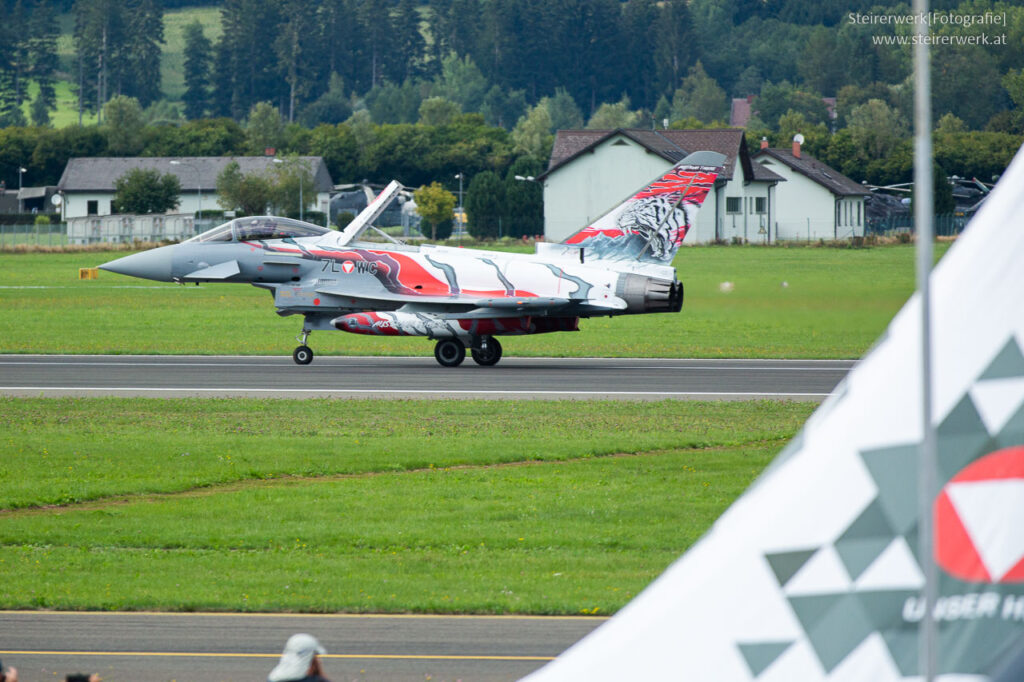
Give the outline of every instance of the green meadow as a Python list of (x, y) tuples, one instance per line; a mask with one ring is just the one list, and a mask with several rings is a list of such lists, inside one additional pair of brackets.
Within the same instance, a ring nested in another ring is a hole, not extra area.
[[(795, 434), (815, 406), (784, 402), (416, 401), (330, 400), (179, 400), (94, 398), (86, 399), (0, 399), (0, 608), (353, 612), (603, 614), (615, 612), (695, 542)], [(867, 349), (913, 290), (913, 249), (893, 246), (864, 249), (716, 247), (684, 249), (675, 262), (687, 293), (683, 313), (583, 320), (580, 333), (506, 339), (507, 355), (714, 357), (857, 357)], [(125, 253), (0, 253), (0, 353), (290, 353), (300, 320), (276, 316), (267, 293), (244, 285), (179, 286), (147, 282), (102, 272), (98, 281), (78, 281), (78, 268), (94, 266)], [(324, 332), (310, 337), (318, 354), (430, 354), (431, 344), (423, 339), (385, 339)]]
[(699, 537), (799, 428), (813, 407), (803, 403), (591, 402), (174, 400), (145, 399), (3, 399), (0, 408), (0, 608), (584, 614), (611, 613), (623, 605)]
[[(682, 313), (582, 319), (579, 332), (505, 338), (503, 342), (507, 356), (811, 358), (857, 358), (869, 348), (914, 289), (914, 252), (911, 246), (886, 246), (862, 249), (731, 247), (698, 247), (682, 249), (674, 263), (687, 293)], [(290, 354), (301, 326), (301, 317), (277, 317), (269, 293), (240, 283), (181, 286), (139, 280), (101, 271), (98, 280), (77, 280), (79, 267), (94, 267), (126, 252), (51, 253), (0, 253), (0, 353), (197, 354)], [(340, 332), (314, 332), (309, 343), (319, 355), (430, 355), (433, 345), (424, 339), (357, 336)]]

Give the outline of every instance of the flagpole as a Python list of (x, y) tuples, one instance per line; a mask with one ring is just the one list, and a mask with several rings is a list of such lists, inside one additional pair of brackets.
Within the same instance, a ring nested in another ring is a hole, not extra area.
[(932, 503), (936, 495), (936, 439), (932, 416), (932, 367), (930, 275), (933, 257), (933, 179), (930, 63), (927, 39), (930, 33), (926, 18), (929, 12), (929, 0), (913, 0), (915, 42), (913, 51), (915, 92), (914, 121), (914, 213), (916, 233), (917, 283), (921, 307), (921, 346), (922, 396), (921, 411), (923, 431), (919, 457), (919, 549), (925, 580), (924, 590), (925, 612), (921, 622), (919, 646), (919, 668), (925, 682), (932, 682), (937, 673), (935, 606), (937, 599), (937, 568), (934, 560)]

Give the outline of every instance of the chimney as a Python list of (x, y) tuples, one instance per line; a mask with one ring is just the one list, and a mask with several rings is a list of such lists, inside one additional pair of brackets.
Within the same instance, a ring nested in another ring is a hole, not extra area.
[(794, 157), (799, 159), (801, 156), (801, 146), (805, 139), (803, 135), (799, 133), (793, 136), (792, 153)]
[(762, 137), (761, 141), (760, 142), (760, 149), (766, 149), (770, 146), (766, 137)]

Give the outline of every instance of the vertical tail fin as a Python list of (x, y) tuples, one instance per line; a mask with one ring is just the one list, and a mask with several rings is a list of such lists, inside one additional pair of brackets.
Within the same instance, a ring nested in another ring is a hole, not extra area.
[(697, 212), (723, 168), (726, 157), (716, 152), (700, 151), (688, 155), (675, 166), (600, 218), (593, 224), (574, 233), (564, 243), (586, 247), (589, 257), (608, 260), (635, 260), (654, 263), (667, 263), (671, 261), (696, 218)]

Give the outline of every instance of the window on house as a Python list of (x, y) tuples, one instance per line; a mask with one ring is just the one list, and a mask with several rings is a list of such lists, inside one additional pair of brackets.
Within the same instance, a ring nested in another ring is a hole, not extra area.
[(754, 212), (757, 214), (762, 214), (766, 213), (766, 197), (756, 197), (754, 200)]
[(726, 214), (738, 214), (742, 212), (741, 197), (726, 197)]
[(858, 202), (857, 207), (857, 226), (861, 225), (861, 208), (862, 204)]
[(87, 200), (87, 215), (98, 215), (98, 200)]

